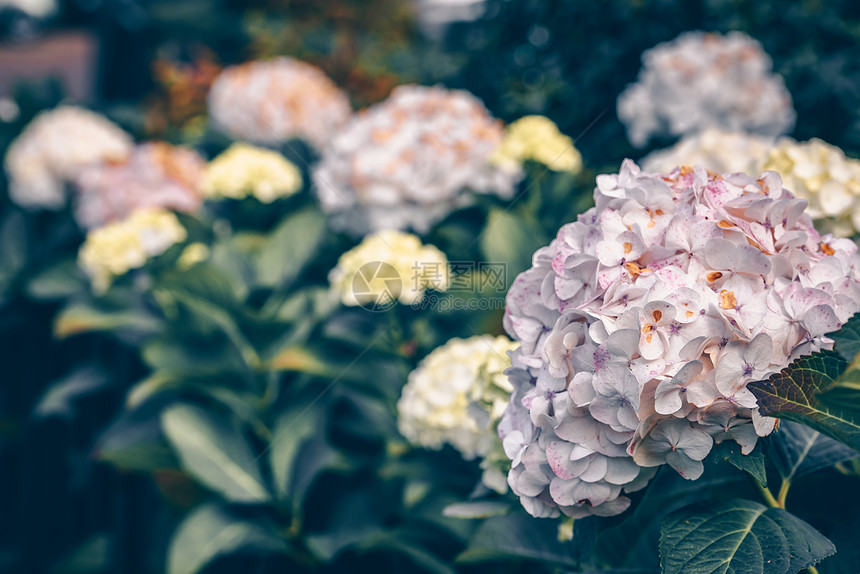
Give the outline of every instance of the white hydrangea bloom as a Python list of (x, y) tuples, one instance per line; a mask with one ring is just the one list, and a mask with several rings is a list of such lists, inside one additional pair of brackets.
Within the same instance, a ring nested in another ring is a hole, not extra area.
[(717, 173), (757, 172), (774, 143), (774, 139), (746, 133), (725, 131), (717, 128), (708, 128), (701, 132), (688, 135), (670, 148), (655, 151), (647, 155), (641, 162), (642, 170), (654, 172), (670, 172), (677, 167), (699, 165)]
[(359, 245), (339, 257), (338, 265), (329, 273), (329, 281), (344, 305), (383, 308), (397, 301), (408, 305), (420, 301), (428, 288), (444, 292), (449, 286), (450, 273), (446, 255), (432, 245), (423, 245), (417, 236), (394, 230), (384, 230), (365, 237)]
[(302, 175), (298, 168), (279, 153), (271, 150), (260, 148), (238, 141), (213, 160), (207, 167), (202, 186), (204, 194), (212, 199), (224, 198), (241, 199), (251, 196), (264, 203), (270, 203), (280, 198), (292, 195), (299, 191), (302, 185)]
[(827, 336), (860, 309), (860, 259), (854, 242), (817, 233), (804, 209), (807, 204), (784, 189), (778, 173), (766, 172), (758, 178), (739, 173), (720, 176), (701, 167), (676, 169), (668, 174), (643, 172), (628, 159), (619, 174), (598, 176), (594, 207), (560, 229), (554, 242), (534, 253), (533, 267), (517, 277), (508, 295), (504, 322), (507, 332), (522, 343), (512, 355), (510, 377), (515, 392), (498, 428), (512, 465), (507, 481), (528, 511), (535, 516), (617, 515), (630, 504), (623, 494), (644, 487), (659, 465), (668, 464), (686, 478), (697, 479), (703, 472), (702, 462), (716, 441), (735, 440), (745, 455), (753, 450), (758, 438), (772, 431), (776, 419), (761, 416), (747, 383), (780, 371), (800, 355), (833, 346)]
[(333, 132), (347, 121), (352, 112), (348, 97), (318, 67), (286, 56), (270, 60), (254, 61), (225, 69), (214, 81), (208, 98), (209, 112), (215, 126), (234, 137), (261, 144), (277, 144), (299, 137), (316, 148), (322, 148), (329, 140)]
[(772, 61), (757, 41), (740, 32), (731, 32), (725, 35), (688, 31), (672, 41), (660, 44), (642, 54), (643, 68), (636, 83), (632, 84), (620, 95), (617, 103), (618, 115), (627, 128), (629, 139), (634, 146), (643, 147), (652, 136), (662, 134), (679, 136), (712, 127), (776, 136), (789, 132), (794, 127), (795, 115), (790, 95), (781, 77), (772, 72)]
[(479, 100), (467, 92), (434, 87), (402, 86), (395, 89), (387, 100), (356, 115), (326, 148), (314, 174), (315, 188), (324, 210), (333, 214), (332, 226), (359, 236), (378, 229), (412, 229), (421, 234), (454, 209), (468, 204), (472, 198), (465, 192), (494, 193), (507, 198), (511, 196), (520, 172), (501, 169), (491, 164), (492, 155), (504, 139), (504, 128), (500, 122), (492, 118)]
[(145, 208), (137, 211), (125, 220), (112, 223), (88, 232), (86, 239), (79, 252), (78, 259), (80, 267), (90, 276), (94, 290), (103, 293), (110, 286), (114, 279), (130, 271), (144, 266), (149, 259), (162, 254), (173, 245), (186, 239), (187, 233), (174, 214), (161, 208)]
[(190, 213), (196, 211), (202, 203), (201, 182), (205, 167), (205, 161), (193, 150), (158, 142), (143, 144), (136, 147), (125, 162), (104, 163), (87, 167), (76, 180), (75, 217), (81, 227), (89, 229), (100, 227), (110, 222), (124, 219), (140, 208), (161, 208)]
[(34, 18), (46, 18), (53, 15), (57, 12), (57, 0), (0, 0), (0, 9), (5, 8), (15, 8)]
[(782, 138), (770, 152), (763, 165), (764, 169), (775, 170), (781, 174), (786, 188), (790, 189), (796, 196), (809, 202), (808, 213), (818, 223), (839, 236), (852, 236), (860, 230), (860, 160), (847, 157), (842, 150), (818, 139), (813, 139), (806, 142), (798, 142), (790, 138)]
[(76, 179), (87, 166), (102, 162), (119, 162), (125, 160), (132, 150), (133, 144), (131, 137), (117, 126), (102, 116), (82, 108), (71, 106), (62, 106), (39, 114), (9, 146), (5, 159), (5, 166), (9, 179), (9, 195), (13, 202), (28, 209), (60, 210), (66, 203), (66, 184)]
[[(466, 340), (455, 338), (430, 353), (409, 376), (397, 405), (399, 431), (412, 443), (429, 449), (439, 449), (445, 444), (451, 444), (467, 461), (477, 457), (483, 459), (501, 447), (496, 427), (509, 401), (512, 386), (503, 372), (511, 366), (507, 353), (516, 346), (506, 336), (493, 337), (485, 335), (472, 337)], [(507, 488), (503, 480), (492, 480), (499, 473), (491, 466), (484, 466), (487, 485), (503, 492)]]

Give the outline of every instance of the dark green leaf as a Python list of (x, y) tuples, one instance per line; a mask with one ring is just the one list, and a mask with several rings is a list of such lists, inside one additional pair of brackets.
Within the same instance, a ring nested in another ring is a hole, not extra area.
[(141, 335), (147, 335), (156, 332), (160, 326), (159, 321), (150, 314), (137, 310), (107, 310), (88, 303), (74, 303), (65, 308), (59, 313), (54, 322), (54, 335), (60, 339), (83, 333), (98, 331), (129, 333)]
[(77, 263), (74, 259), (68, 259), (41, 271), (30, 279), (27, 285), (27, 293), (35, 299), (48, 300), (63, 299), (86, 290), (86, 286), (82, 279)]
[(242, 520), (237, 520), (215, 505), (206, 505), (196, 509), (180, 524), (172, 539), (169, 550), (167, 570), (169, 574), (196, 574), (218, 557), (244, 551), (252, 551), (256, 553), (278, 553), (286, 551), (286, 545), (284, 541), (262, 525)]
[(534, 561), (571, 568), (577, 568), (578, 564), (572, 556), (569, 547), (558, 541), (557, 522), (548, 520), (534, 518), (523, 513), (512, 514), (512, 515), (489, 518), (481, 526), (473, 537), (467, 549), (457, 557), (457, 562), (466, 563), (473, 563), (489, 561), (502, 561), (516, 559)]
[(860, 354), (860, 313), (853, 315), (838, 331), (827, 335), (834, 340), (834, 349), (842, 358), (850, 363)]
[(151, 471), (168, 468), (176, 468), (178, 464), (170, 449), (163, 439), (158, 416), (161, 407), (154, 401), (150, 401), (133, 410), (124, 412), (119, 419), (102, 434), (97, 443), (95, 453), (99, 460), (106, 461), (124, 470)]
[(305, 440), (311, 436), (318, 427), (318, 412), (309, 407), (303, 407), (290, 409), (279, 416), (276, 422), (268, 455), (272, 473), (275, 492), (280, 499), (288, 499), (292, 491), (296, 460), (300, 447)]
[(823, 397), (824, 393), (832, 389), (849, 364), (835, 351), (823, 351), (812, 355), (799, 358), (785, 369), (764, 381), (750, 383), (748, 387), (757, 398), (761, 414), (783, 418), (805, 424), (860, 451), (860, 409), (850, 405), (842, 405), (835, 401)]
[(736, 499), (698, 503), (672, 513), (663, 522), (661, 530), (660, 552), (664, 574), (793, 574), (816, 563), (835, 552), (833, 544), (812, 527), (782, 509), (769, 508), (757, 502)]
[(77, 399), (100, 389), (107, 385), (109, 380), (105, 373), (94, 367), (83, 367), (71, 372), (60, 380), (51, 385), (40, 400), (34, 410), (35, 417), (47, 417), (54, 416), (67, 417), (73, 415), (73, 404)]
[(326, 233), (326, 217), (314, 208), (307, 208), (284, 219), (260, 248), (256, 261), (258, 281), (261, 285), (271, 287), (284, 287), (297, 277), (316, 252)]
[(507, 514), (511, 509), (511, 503), (500, 501), (477, 501), (475, 502), (467, 502), (452, 504), (444, 508), (443, 515), (447, 517), (470, 519), (480, 518), (480, 519)]
[(747, 472), (763, 486), (767, 485), (765, 462), (765, 457), (762, 451), (761, 442), (750, 454), (746, 455), (741, 453), (741, 448), (736, 442), (727, 440), (714, 447), (710, 455), (711, 459), (715, 462), (727, 462), (739, 469)]
[(184, 468), (198, 481), (232, 501), (249, 503), (269, 501), (270, 495), (264, 484), (256, 457), (247, 441), (238, 430), (232, 428), (209, 412), (195, 406), (180, 404), (166, 409), (162, 415), (162, 425), (165, 435), (178, 454)]
[(545, 244), (545, 237), (543, 231), (536, 225), (517, 217), (510, 212), (499, 209), (494, 209), (490, 211), (486, 227), (480, 237), (480, 247), (486, 262), (506, 265), (507, 284), (511, 284), (516, 275), (530, 267), (532, 255), (536, 249)]
[(789, 421), (783, 421), (773, 435), (774, 453), (773, 460), (782, 477), (790, 481), (799, 477), (853, 458), (857, 456), (857, 452), (851, 448), (818, 432), (807, 426)]

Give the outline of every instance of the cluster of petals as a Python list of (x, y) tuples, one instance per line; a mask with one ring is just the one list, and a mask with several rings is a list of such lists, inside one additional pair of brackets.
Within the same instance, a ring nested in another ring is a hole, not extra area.
[(472, 197), (466, 192), (493, 193), (510, 198), (520, 174), (491, 164), (492, 156), (504, 139), (505, 131), (502, 123), (491, 117), (482, 102), (467, 92), (436, 87), (402, 86), (395, 89), (388, 99), (359, 113), (337, 134), (324, 151), (314, 174), (315, 187), (323, 209), (332, 214), (332, 226), (359, 236), (367, 232), (383, 229), (410, 229), (422, 233), (454, 209), (468, 204)]
[(553, 171), (577, 173), (582, 169), (582, 158), (572, 139), (560, 132), (556, 124), (546, 116), (532, 115), (517, 119), (507, 127), (505, 137), (501, 145), (497, 148), (492, 157), (493, 163), (514, 172), (519, 171), (526, 160), (542, 164)]
[[(468, 460), (478, 457), (484, 459), (502, 448), (495, 428), (508, 403), (512, 387), (504, 372), (510, 365), (508, 354), (516, 345), (506, 337), (483, 335), (463, 340), (456, 338), (433, 350), (409, 375), (397, 405), (399, 431), (411, 443), (430, 449), (439, 449), (448, 443)], [(507, 491), (504, 475), (493, 466), (485, 466), (484, 482), (493, 489)]]
[(103, 162), (125, 161), (133, 147), (133, 141), (127, 133), (104, 117), (88, 110), (72, 106), (63, 106), (40, 113), (9, 146), (5, 159), (5, 167), (9, 180), (9, 195), (13, 202), (28, 209), (60, 210), (67, 204), (67, 185), (78, 177), (87, 166)]
[(765, 157), (763, 169), (778, 171), (782, 175), (785, 186), (799, 198), (809, 202), (808, 213), (820, 225), (839, 236), (852, 236), (860, 232), (860, 160), (847, 157), (841, 149), (815, 138), (806, 142), (798, 142), (790, 138), (781, 138)]
[(753, 450), (759, 437), (771, 433), (776, 419), (759, 416), (756, 399), (746, 385), (783, 369), (795, 358), (833, 345), (825, 335), (834, 331), (860, 308), (860, 260), (853, 242), (818, 233), (804, 210), (807, 204), (784, 189), (779, 174), (769, 171), (756, 178), (742, 173), (719, 175), (702, 168), (677, 168), (667, 174), (647, 173), (627, 159), (618, 174), (598, 176), (594, 207), (560, 229), (553, 243), (535, 252), (532, 268), (517, 277), (507, 297), (505, 329), (522, 344), (512, 355), (512, 399), (498, 428), (512, 465), (508, 483), (530, 513), (536, 516), (620, 514), (631, 503), (624, 493), (643, 487), (659, 465), (668, 464), (688, 480), (703, 474), (703, 460), (716, 442), (735, 440), (745, 455)]
[(91, 229), (126, 218), (140, 208), (160, 208), (189, 213), (196, 211), (203, 202), (200, 187), (206, 163), (194, 150), (160, 142), (141, 144), (132, 151), (126, 161), (105, 163), (91, 166), (84, 170), (76, 180), (75, 217), (81, 227)]
[(628, 138), (634, 146), (643, 147), (655, 135), (679, 136), (718, 126), (731, 131), (744, 131), (774, 137), (788, 132), (794, 127), (795, 115), (790, 95), (782, 78), (772, 72), (772, 61), (757, 41), (738, 31), (723, 35), (699, 32), (686, 32), (674, 40), (658, 45), (642, 54), (643, 68), (637, 81), (629, 86), (619, 97), (617, 104), (618, 116), (627, 128)]
[(174, 213), (160, 208), (147, 208), (136, 211), (126, 219), (108, 224), (102, 227), (89, 231), (78, 255), (79, 266), (89, 275), (95, 292), (105, 292), (117, 277), (144, 266), (152, 258), (162, 254), (175, 244), (184, 241), (187, 237), (187, 232)]
[(418, 236), (395, 230), (384, 230), (366, 236), (359, 245), (340, 256), (337, 266), (329, 273), (329, 280), (334, 291), (345, 305), (381, 308), (397, 302), (409, 305), (421, 301), (426, 290), (447, 291), (450, 280), (450, 272), (447, 256), (433, 245), (423, 245)]
[[(651, 172), (669, 172), (678, 166), (689, 165), (700, 165), (716, 173), (734, 173), (741, 172), (750, 173), (758, 171), (774, 144), (775, 139), (743, 132), (726, 131), (718, 128), (708, 128), (702, 131), (688, 135), (669, 148), (650, 152), (640, 163), (643, 170)], [(785, 178), (784, 173), (778, 169), (773, 169), (780, 173)], [(786, 188), (793, 189), (787, 183)]]
[(328, 140), (334, 131), (343, 125), (351, 115), (352, 109), (347, 96), (318, 67), (286, 56), (269, 60), (260, 60), (226, 68), (214, 81), (208, 97), (209, 114), (215, 126), (232, 137), (260, 144), (275, 145), (294, 139), (301, 139), (319, 150)]
[(224, 198), (243, 199), (250, 196), (265, 204), (294, 194), (302, 188), (302, 175), (298, 168), (279, 153), (271, 150), (254, 146), (238, 141), (208, 164), (203, 180), (202, 189), (206, 197), (216, 199)]

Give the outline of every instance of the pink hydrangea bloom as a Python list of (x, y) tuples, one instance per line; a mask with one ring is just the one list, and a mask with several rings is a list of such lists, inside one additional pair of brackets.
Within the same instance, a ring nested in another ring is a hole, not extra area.
[(645, 486), (659, 465), (668, 464), (687, 479), (698, 479), (713, 444), (733, 439), (749, 454), (759, 438), (773, 431), (775, 419), (761, 416), (747, 384), (784, 369), (795, 357), (833, 346), (827, 336), (860, 309), (860, 258), (853, 242), (817, 233), (804, 210), (806, 204), (784, 189), (778, 173), (768, 171), (758, 178), (742, 174), (720, 176), (701, 168), (679, 168), (668, 174), (646, 173), (628, 159), (618, 174), (598, 176), (594, 207), (560, 229), (554, 242), (534, 253), (533, 266), (516, 279), (508, 295), (504, 325), (509, 334), (522, 344), (513, 354), (509, 376), (515, 390), (498, 430), (513, 467), (507, 480), (528, 511), (535, 516), (613, 515), (630, 505), (625, 494)]

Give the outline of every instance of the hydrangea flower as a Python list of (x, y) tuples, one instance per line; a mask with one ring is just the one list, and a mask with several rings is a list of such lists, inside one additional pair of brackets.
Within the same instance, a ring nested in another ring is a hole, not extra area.
[(79, 264), (90, 277), (95, 291), (102, 292), (107, 290), (115, 278), (123, 275), (131, 270), (143, 267), (150, 258), (163, 254), (173, 245), (186, 239), (187, 233), (174, 213), (159, 208), (139, 209), (126, 219), (89, 231), (78, 255)]
[(102, 162), (117, 162), (125, 160), (132, 150), (133, 144), (131, 137), (117, 126), (102, 116), (88, 110), (71, 106), (62, 106), (55, 109), (40, 113), (9, 146), (5, 159), (5, 166), (9, 179), (9, 194), (12, 201), (21, 206), (30, 209), (58, 210), (66, 205), (66, 184), (76, 179), (87, 166)]
[(269, 60), (254, 61), (226, 68), (214, 81), (208, 98), (209, 112), (214, 125), (235, 138), (262, 144), (278, 144), (297, 137), (317, 148), (323, 147), (335, 131), (347, 121), (352, 112), (348, 98), (318, 67), (286, 56)]
[(772, 72), (772, 61), (757, 41), (740, 32), (731, 32), (725, 35), (688, 31), (672, 41), (660, 44), (642, 54), (643, 68), (636, 83), (632, 84), (620, 95), (617, 103), (618, 115), (627, 128), (628, 136), (633, 146), (642, 147), (655, 135), (680, 136), (714, 127), (735, 131), (743, 131), (769, 136), (777, 136), (788, 132), (794, 127), (795, 115), (790, 95), (781, 77)]
[(430, 449), (439, 449), (445, 444), (451, 444), (467, 461), (477, 457), (484, 459), (484, 481), (487, 486), (501, 492), (508, 490), (503, 473), (498, 467), (499, 457), (489, 456), (502, 450), (496, 427), (509, 401), (512, 386), (503, 372), (511, 366), (507, 353), (516, 346), (506, 336), (493, 337), (485, 335), (472, 337), (466, 340), (455, 338), (430, 353), (409, 376), (397, 406), (399, 431), (411, 443)]
[(582, 168), (582, 159), (571, 138), (561, 133), (555, 123), (543, 116), (531, 115), (517, 120), (508, 126), (504, 139), (491, 158), (493, 163), (512, 172), (518, 172), (524, 161), (529, 160), (540, 163), (555, 171), (578, 173)]
[(860, 230), (860, 160), (846, 157), (842, 150), (818, 139), (801, 142), (788, 138), (781, 138), (766, 157), (763, 168), (778, 171), (783, 177), (785, 185), (799, 198), (809, 201), (808, 214), (838, 236), (852, 236)]
[(716, 128), (708, 128), (703, 131), (686, 136), (673, 146), (667, 149), (655, 151), (647, 155), (641, 162), (642, 169), (652, 172), (670, 172), (677, 167), (699, 165), (717, 173), (755, 172), (759, 170), (762, 162), (767, 156), (774, 143), (773, 139), (746, 133), (726, 131)]
[(454, 209), (468, 204), (472, 199), (466, 192), (493, 193), (510, 198), (519, 175), (492, 165), (490, 160), (505, 136), (502, 123), (491, 117), (481, 102), (469, 93), (437, 87), (403, 86), (395, 89), (387, 100), (356, 115), (344, 129), (338, 133), (324, 152), (314, 174), (315, 188), (324, 210), (333, 214), (332, 226), (358, 236), (380, 229), (410, 229), (422, 233)]
[(423, 245), (417, 236), (394, 230), (385, 230), (366, 236), (359, 245), (340, 256), (337, 266), (329, 273), (329, 281), (344, 305), (383, 308), (398, 301), (408, 305), (420, 301), (428, 288), (443, 292), (448, 289), (450, 275), (446, 255), (432, 245)]
[(504, 324), (508, 333), (522, 344), (512, 355), (512, 398), (498, 429), (512, 466), (507, 482), (533, 516), (620, 514), (631, 503), (624, 494), (643, 487), (661, 464), (668, 464), (688, 480), (703, 474), (702, 462), (714, 444), (733, 439), (747, 455), (774, 427), (775, 419), (761, 416), (747, 384), (781, 370), (798, 356), (833, 346), (827, 336), (860, 309), (860, 259), (854, 242), (817, 233), (804, 209), (807, 203), (791, 195), (775, 171), (755, 177), (740, 173), (719, 175), (700, 167), (675, 169), (669, 173), (647, 173), (627, 159), (617, 175), (598, 175), (594, 207), (560, 229), (554, 241), (534, 254), (532, 267), (517, 277), (508, 293)]
[(271, 203), (277, 199), (295, 194), (302, 187), (302, 176), (298, 168), (279, 153), (240, 142), (237, 142), (213, 160), (207, 167), (203, 180), (202, 188), (205, 195), (210, 198), (224, 198), (241, 199), (252, 196), (264, 203)]
[(158, 142), (144, 144), (136, 147), (125, 162), (104, 163), (92, 166), (82, 171), (76, 182), (75, 218), (81, 226), (88, 229), (102, 226), (110, 222), (124, 219), (140, 208), (155, 207), (190, 213), (196, 211), (202, 203), (200, 188), (205, 162), (197, 153), (189, 149)]

